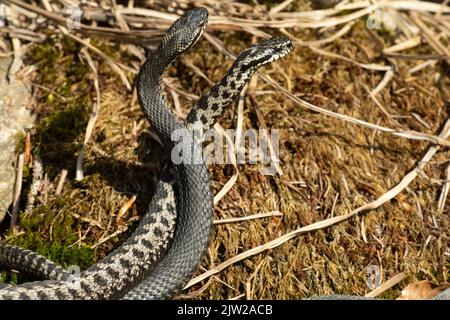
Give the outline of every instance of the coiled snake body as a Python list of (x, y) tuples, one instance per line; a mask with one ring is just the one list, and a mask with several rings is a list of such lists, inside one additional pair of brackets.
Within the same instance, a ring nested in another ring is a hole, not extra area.
[[(27, 272), (47, 280), (37, 281), (14, 286), (0, 287), (0, 299), (110, 299), (114, 298), (137, 299), (158, 299), (171, 297), (192, 277), (208, 244), (212, 219), (212, 199), (207, 168), (201, 158), (192, 163), (183, 163), (172, 165), (173, 170), (164, 170), (157, 185), (157, 190), (147, 212), (134, 232), (120, 247), (82, 273), (78, 283), (71, 283), (69, 274), (52, 262), (34, 252), (14, 246), (0, 244), (0, 266), (12, 268)], [(223, 114), (225, 107), (233, 101), (258, 67), (271, 62), (289, 53), (292, 48), (291, 40), (283, 38), (274, 38), (260, 42), (241, 52), (228, 73), (219, 84), (213, 87), (206, 95), (202, 96), (187, 118), (185, 125), (177, 120), (168, 107), (162, 93), (161, 78), (174, 59), (198, 40), (207, 24), (207, 9), (197, 8), (189, 11), (169, 28), (158, 48), (151, 54), (141, 68), (136, 80), (139, 102), (144, 113), (163, 143), (168, 157), (175, 145), (171, 138), (172, 133), (178, 130), (189, 132), (195, 122), (200, 121), (204, 129), (208, 128)], [(201, 142), (193, 140), (189, 142), (188, 149), (192, 150), (199, 147)]]

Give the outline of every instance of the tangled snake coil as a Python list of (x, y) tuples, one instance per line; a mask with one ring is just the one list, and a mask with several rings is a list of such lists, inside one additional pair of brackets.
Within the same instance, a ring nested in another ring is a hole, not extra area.
[[(170, 297), (183, 287), (194, 273), (209, 242), (212, 220), (212, 199), (207, 168), (200, 156), (191, 163), (172, 164), (172, 170), (164, 170), (157, 184), (157, 190), (147, 211), (136, 230), (121, 246), (82, 273), (78, 282), (72, 284), (70, 274), (54, 263), (34, 252), (15, 246), (0, 244), (0, 266), (17, 269), (47, 280), (26, 283), (15, 286), (4, 286), (0, 288), (0, 299), (160, 299)], [(139, 71), (136, 82), (139, 102), (144, 113), (164, 145), (166, 154), (169, 158), (175, 145), (170, 136), (175, 132), (183, 131), (189, 133), (194, 123), (200, 122), (205, 130), (211, 127), (223, 113), (226, 107), (234, 101), (250, 78), (259, 67), (276, 60), (289, 53), (293, 47), (291, 40), (284, 38), (274, 38), (260, 42), (241, 52), (225, 77), (206, 94), (202, 96), (188, 116), (184, 124), (178, 121), (167, 105), (162, 93), (161, 79), (166, 70), (177, 57), (199, 39), (207, 23), (208, 11), (203, 8), (197, 8), (189, 11), (172, 25), (164, 36), (160, 45), (147, 59)], [(189, 145), (184, 145), (188, 150), (201, 149), (201, 141), (189, 140)]]

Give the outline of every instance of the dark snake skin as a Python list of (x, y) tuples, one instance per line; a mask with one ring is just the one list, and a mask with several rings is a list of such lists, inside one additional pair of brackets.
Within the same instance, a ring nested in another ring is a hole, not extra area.
[[(173, 166), (173, 177), (167, 172), (163, 175), (158, 184), (156, 193), (147, 213), (136, 230), (127, 241), (99, 262), (81, 273), (79, 287), (75, 288), (68, 286), (69, 275), (54, 263), (39, 255), (18, 247), (0, 244), (0, 261), (1, 265), (20, 269), (50, 280), (32, 282), (14, 286), (0, 287), (0, 299), (107, 299), (122, 297), (126, 299), (158, 299), (170, 297), (178, 291), (192, 277), (208, 244), (212, 219), (212, 199), (207, 168), (200, 155), (191, 163), (183, 163)], [(199, 8), (189, 11), (169, 28), (160, 45), (145, 62), (137, 76), (137, 91), (141, 108), (163, 143), (168, 156), (175, 145), (171, 138), (172, 133), (178, 130), (189, 131), (170, 111), (162, 94), (161, 78), (174, 59), (198, 40), (207, 22), (207, 9)], [(206, 95), (202, 97), (189, 116), (187, 122), (188, 126), (198, 120), (203, 121), (204, 128), (208, 128), (235, 98), (258, 67), (282, 57), (292, 49), (292, 42), (287, 39), (275, 38), (258, 43), (242, 52), (225, 78)], [(193, 140), (187, 149), (199, 149), (201, 141)], [(176, 181), (176, 189), (172, 184)]]

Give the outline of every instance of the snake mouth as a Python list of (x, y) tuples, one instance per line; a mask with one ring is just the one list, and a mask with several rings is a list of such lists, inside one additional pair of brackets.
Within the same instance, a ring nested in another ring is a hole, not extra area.
[(161, 45), (164, 47), (174, 49), (165, 52), (164, 55), (169, 55), (173, 58), (177, 56), (192, 46), (198, 41), (207, 25), (208, 21), (208, 11), (204, 8), (196, 8), (186, 12), (183, 16), (176, 20), (170, 27), (163, 38)]
[(183, 18), (184, 22), (184, 27), (186, 32), (195, 33), (192, 42), (189, 47), (193, 45), (199, 40), (207, 26), (208, 22), (208, 13), (207, 9), (203, 8), (196, 8), (187, 12)]
[(264, 60), (264, 55), (267, 59), (261, 64), (266, 64), (277, 60), (284, 57), (292, 51), (294, 46), (292, 40), (288, 38), (282, 37), (274, 37), (260, 42), (256, 44), (256, 45), (261, 52), (266, 52), (261, 55), (263, 56), (260, 60)]
[(267, 64), (277, 60), (285, 56), (292, 51), (293, 47), (293, 43), (289, 38), (281, 37), (275, 37), (269, 39), (263, 40), (254, 44), (241, 52), (236, 59), (236, 63), (241, 70), (254, 70), (259, 67)]
[(280, 58), (286, 55), (292, 51), (294, 46), (292, 40), (288, 38), (282, 37), (274, 37), (257, 43), (256, 46), (258, 46), (261, 51), (265, 50), (273, 52), (271, 53), (278, 58)]

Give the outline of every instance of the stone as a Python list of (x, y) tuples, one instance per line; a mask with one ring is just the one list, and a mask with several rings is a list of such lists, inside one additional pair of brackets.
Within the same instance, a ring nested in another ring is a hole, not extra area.
[(0, 58), (0, 222), (3, 220), (12, 201), (14, 188), (15, 172), (14, 164), (16, 155), (15, 156), (16, 135), (25, 128), (32, 128), (35, 118), (27, 107), (30, 101), (31, 95), (30, 87), (19, 80), (13, 79), (10, 83), (7, 78), (8, 69), (12, 61), (12, 56), (5, 58)]

